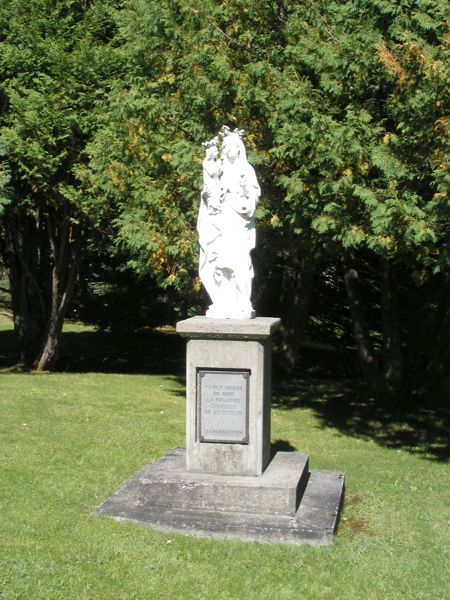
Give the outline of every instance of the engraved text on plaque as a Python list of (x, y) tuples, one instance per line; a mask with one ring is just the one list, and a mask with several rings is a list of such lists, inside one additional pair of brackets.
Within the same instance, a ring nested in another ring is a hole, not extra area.
[(197, 373), (198, 407), (197, 417), (198, 435), (199, 442), (233, 443), (248, 444), (248, 399), (249, 371), (235, 370), (218, 370), (198, 369)]

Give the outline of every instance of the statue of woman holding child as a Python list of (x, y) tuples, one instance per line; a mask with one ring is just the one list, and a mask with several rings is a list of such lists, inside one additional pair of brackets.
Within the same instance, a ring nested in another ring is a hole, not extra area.
[(199, 275), (212, 301), (205, 316), (215, 318), (253, 318), (255, 314), (250, 300), (253, 275), (253, 267), (250, 253), (255, 246), (255, 229), (254, 214), (261, 192), (254, 170), (247, 160), (246, 152), (242, 137), (243, 131), (236, 129), (232, 131), (224, 125), (219, 135), (222, 141), (219, 159), (219, 137), (204, 143), (206, 154), (203, 164), (203, 176), (204, 186), (202, 191), (197, 228), (199, 233), (200, 249)]

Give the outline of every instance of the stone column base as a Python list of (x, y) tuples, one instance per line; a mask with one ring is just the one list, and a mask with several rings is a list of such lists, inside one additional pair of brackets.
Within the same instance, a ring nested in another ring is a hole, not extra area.
[(277, 318), (259, 317), (252, 319), (215, 319), (204, 317), (195, 317), (177, 323), (177, 333), (188, 338), (186, 368), (186, 467), (188, 471), (229, 475), (260, 476), (270, 460), (271, 348), (271, 334), (281, 321)]
[(185, 467), (185, 449), (178, 448), (173, 450), (157, 462), (147, 465), (120, 490), (108, 499), (96, 510), (96, 514), (105, 514), (120, 520), (132, 520), (160, 530), (202, 536), (264, 542), (295, 544), (306, 544), (317, 546), (330, 544), (337, 526), (344, 493), (344, 477), (342, 473), (323, 471), (308, 471), (308, 455), (295, 452), (278, 452), (261, 477), (245, 476), (229, 476), (188, 472)]

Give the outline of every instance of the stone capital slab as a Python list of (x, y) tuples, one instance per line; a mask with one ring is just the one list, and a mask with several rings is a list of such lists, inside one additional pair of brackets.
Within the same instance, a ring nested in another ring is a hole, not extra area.
[(277, 328), (281, 322), (279, 318), (271, 317), (257, 317), (253, 319), (218, 319), (201, 316), (196, 316), (177, 323), (176, 330), (181, 336), (196, 339), (220, 339), (261, 340), (269, 338)]

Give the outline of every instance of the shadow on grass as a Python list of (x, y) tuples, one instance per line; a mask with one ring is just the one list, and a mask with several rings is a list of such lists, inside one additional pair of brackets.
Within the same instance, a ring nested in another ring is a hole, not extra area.
[[(185, 340), (174, 333), (151, 330), (145, 330), (137, 332), (112, 332), (83, 330), (79, 332), (71, 331), (63, 332), (61, 353), (56, 366), (56, 371), (65, 372), (89, 372), (173, 375), (183, 377), (185, 370)], [(17, 370), (17, 346), (14, 332), (10, 330), (0, 331), (0, 370)]]
[(185, 352), (186, 340), (175, 334), (152, 330), (144, 330), (138, 332), (126, 333), (103, 332), (99, 331), (75, 333), (71, 332), (64, 333), (64, 349), (58, 362), (57, 370), (80, 372), (110, 372), (144, 374), (171, 374), (177, 376), (184, 376), (185, 370)]
[(297, 448), (291, 444), (288, 440), (280, 439), (279, 439), (270, 444), (271, 457), (274, 457), (276, 453), (280, 451), (285, 452), (293, 452), (297, 450)]
[(272, 405), (281, 409), (308, 408), (312, 409), (323, 427), (332, 427), (344, 434), (365, 439), (371, 439), (382, 446), (418, 453), (429, 459), (446, 462), (450, 457), (450, 423), (449, 388), (431, 396), (413, 396), (397, 404), (374, 399), (369, 393), (365, 384), (356, 378), (337, 381), (299, 377), (282, 378), (279, 374), (274, 380), (272, 396)]
[[(360, 379), (353, 378), (341, 379), (335, 371), (329, 379), (312, 377), (310, 368), (308, 373), (289, 377), (275, 374), (272, 395), (272, 405), (285, 410), (300, 408), (312, 408), (322, 426), (335, 428), (343, 434), (373, 440), (383, 446), (401, 449), (420, 454), (427, 458), (442, 461), (448, 460), (450, 456), (450, 408), (449, 404), (450, 386), (439, 394), (432, 396), (414, 396), (400, 404), (388, 403), (373, 399)], [(114, 333), (82, 329), (80, 332), (70, 331), (63, 333), (63, 346), (57, 370), (67, 372), (92, 372), (173, 375), (180, 383), (184, 383), (185, 367), (185, 340), (173, 332), (148, 330), (131, 333)], [(12, 330), (6, 328), (0, 331), (0, 369), (4, 371), (15, 370), (16, 352), (16, 340)], [(287, 440), (277, 440), (274, 450), (294, 450)], [(178, 388), (174, 393), (184, 395)], [(315, 355), (315, 361), (320, 362), (320, 357)], [(322, 357), (322, 364), (326, 364), (326, 358)], [(328, 369), (318, 371), (328, 373)]]

